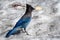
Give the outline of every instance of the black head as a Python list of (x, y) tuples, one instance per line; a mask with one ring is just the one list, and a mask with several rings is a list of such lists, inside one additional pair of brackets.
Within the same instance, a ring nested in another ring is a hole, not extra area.
[(34, 9), (31, 5), (27, 4), (26, 5), (26, 9), (31, 11), (35, 10)]

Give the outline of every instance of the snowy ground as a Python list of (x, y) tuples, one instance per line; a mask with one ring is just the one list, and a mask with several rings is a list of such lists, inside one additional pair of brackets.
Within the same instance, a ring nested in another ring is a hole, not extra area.
[[(0, 40), (60, 40), (60, 0), (0, 0)], [(27, 28), (27, 32), (31, 35), (26, 35), (25, 33), (21, 33), (18, 35), (11, 36), (10, 38), (5, 38), (5, 36), (8, 31), (9, 30), (13, 28), (16, 23), (24, 14), (26, 10), (25, 9), (27, 8), (23, 7), (24, 5), (25, 7), (27, 2), (28, 4), (32, 5), (35, 9), (35, 5), (36, 7), (37, 5), (42, 7), (43, 9), (38, 11), (34, 10), (32, 13), (32, 19), (30, 23)], [(18, 3), (19, 5), (19, 3), (23, 5), (23, 6), (19, 7), (21, 8), (18, 7), (14, 8), (15, 7), (11, 7), (13, 6), (11, 5), (15, 3)]]

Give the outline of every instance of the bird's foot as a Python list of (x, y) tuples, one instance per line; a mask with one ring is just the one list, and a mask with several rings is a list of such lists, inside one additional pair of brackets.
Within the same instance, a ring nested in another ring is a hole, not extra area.
[(25, 29), (25, 33), (28, 35), (29, 35), (27, 31)]
[(27, 31), (23, 30), (25, 31), (22, 31), (22, 32), (27, 34), (28, 35), (29, 35)]
[(28, 33), (25, 34), (30, 35)]

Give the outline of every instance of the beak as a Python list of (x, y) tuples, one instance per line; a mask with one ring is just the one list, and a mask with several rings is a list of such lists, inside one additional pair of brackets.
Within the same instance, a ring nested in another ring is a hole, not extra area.
[(35, 8), (32, 9), (35, 10)]
[(36, 10), (38, 11), (44, 9), (40, 6), (36, 6), (35, 9)]

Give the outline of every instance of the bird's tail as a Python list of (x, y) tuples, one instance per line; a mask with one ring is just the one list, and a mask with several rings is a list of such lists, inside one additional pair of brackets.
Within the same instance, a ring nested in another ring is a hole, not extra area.
[(11, 30), (7, 33), (5, 37), (7, 38), (11, 36), (12, 35), (19, 34), (20, 32), (20, 30), (13, 29)]
[(8, 38), (11, 34), (12, 30), (10, 30), (6, 35), (5, 37)]

